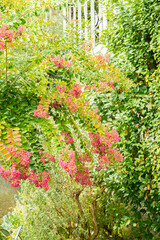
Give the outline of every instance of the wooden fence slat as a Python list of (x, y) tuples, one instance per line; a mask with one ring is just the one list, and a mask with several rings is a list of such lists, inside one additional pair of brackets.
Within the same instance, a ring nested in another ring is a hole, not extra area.
[(91, 36), (93, 43), (93, 48), (95, 45), (95, 1), (93, 0), (91, 0)]
[(87, 1), (84, 5), (84, 13), (85, 27), (84, 32), (85, 36), (85, 40), (88, 40), (88, 29), (86, 24), (87, 24), (88, 17), (88, 13), (87, 9), (88, 11)]
[(68, 9), (68, 15), (69, 25), (71, 22), (71, 6), (69, 6)]
[(76, 26), (76, 5), (74, 5), (73, 8), (73, 17), (74, 25), (74, 29)]
[(67, 11), (65, 7), (63, 9), (63, 32), (65, 36), (66, 27), (67, 23)]
[(100, 20), (99, 25), (99, 38), (100, 38), (102, 33), (103, 27), (102, 18), (103, 20), (103, 14), (102, 7), (102, 3), (99, 3), (99, 22)]
[(78, 28), (80, 39), (82, 38), (82, 31), (81, 33), (82, 29), (82, 20), (81, 11), (82, 13), (81, 8), (81, 4), (82, 3), (78, 2)]
[[(72, 0), (72, 4), (70, 1), (68, 8), (63, 7), (63, 17), (64, 15), (63, 24), (63, 31), (65, 32), (67, 27), (67, 23), (69, 24), (73, 21), (73, 25), (75, 29), (78, 24), (78, 26), (79, 39), (85, 38), (83, 39), (87, 40), (91, 38), (93, 42), (93, 47), (95, 47), (95, 42), (96, 38), (95, 36), (98, 31), (99, 38), (101, 37), (102, 31), (106, 29), (108, 27), (107, 26), (106, 5), (108, 1), (109, 0), (102, 0), (101, 2), (97, 3), (97, 1), (95, 0), (85, 0), (84, 4), (82, 5), (80, 1), (81, 0), (77, 1)], [(98, 13), (99, 22), (94, 22), (96, 21), (95, 16), (96, 18), (96, 13), (97, 5), (98, 3)], [(90, 18), (91, 20), (89, 24), (88, 20), (89, 12), (88, 5), (90, 8)], [(82, 30), (82, 24), (83, 20), (85, 23), (85, 25)], [(96, 27), (95, 24), (99, 24)], [(78, 23), (77, 22), (78, 19)]]
[(107, 0), (104, 0), (103, 9), (103, 29), (104, 31), (107, 27), (107, 23), (106, 12), (106, 8)]

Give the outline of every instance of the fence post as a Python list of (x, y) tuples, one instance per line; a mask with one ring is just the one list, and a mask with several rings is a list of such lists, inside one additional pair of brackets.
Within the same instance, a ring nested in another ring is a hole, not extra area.
[(82, 3), (78, 2), (78, 30), (80, 38), (81, 40), (82, 36), (82, 31), (81, 33), (82, 27), (82, 22), (81, 9), (81, 4)]
[(63, 7), (63, 32), (65, 36), (66, 26), (67, 20), (66, 17), (67, 19), (67, 14), (66, 7)]
[(93, 47), (95, 47), (95, 1), (93, 0), (91, 0), (91, 37), (93, 41)]
[(99, 3), (99, 7), (98, 5), (99, 9), (99, 38), (100, 38), (102, 33), (103, 27), (102, 18), (103, 20), (103, 14), (102, 7), (102, 3)]
[(86, 23), (87, 25), (88, 15), (88, 11), (87, 13), (88, 7), (87, 2), (88, 4), (87, 0), (84, 5), (84, 13), (85, 27), (84, 32), (85, 36), (85, 40), (88, 40), (88, 29)]
[(76, 28), (76, 5), (74, 3), (73, 10), (73, 18), (74, 24), (74, 28)]
[(104, 31), (107, 27), (107, 21), (106, 12), (106, 8), (107, 0), (104, 0), (103, 9), (103, 29)]

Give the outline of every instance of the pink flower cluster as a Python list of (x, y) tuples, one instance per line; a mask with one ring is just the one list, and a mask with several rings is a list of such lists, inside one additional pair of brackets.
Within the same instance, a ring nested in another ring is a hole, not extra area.
[(87, 167), (84, 167), (77, 169), (76, 173), (74, 175), (74, 180), (82, 185), (89, 185), (89, 186), (93, 185), (93, 184), (90, 178), (89, 173), (89, 168)]
[[(92, 183), (89, 174), (89, 168), (87, 167), (85, 167), (85, 161), (81, 161), (81, 165), (77, 166), (75, 162), (75, 151), (72, 150), (72, 149), (67, 152), (67, 149), (64, 149), (61, 156), (59, 156), (59, 163), (62, 168), (67, 172), (70, 174), (70, 175), (74, 180), (82, 185), (92, 185)], [(81, 159), (79, 156), (79, 160), (82, 159), (84, 160), (85, 156), (84, 155)], [(66, 161), (67, 158), (70, 161)]]
[(64, 67), (69, 68), (70, 68), (70, 67), (72, 63), (70, 60), (67, 60), (67, 62), (64, 58), (60, 58), (59, 56), (54, 57), (54, 55), (52, 55), (46, 60), (50, 61), (54, 61), (55, 66), (58, 68), (66, 68)]
[[(11, 146), (7, 146), (9, 147), (6, 147), (8, 151), (11, 155), (12, 163), (10, 169), (11, 170), (6, 170), (2, 167), (0, 167), (0, 172), (2, 177), (7, 181), (8, 178), (9, 180), (9, 185), (16, 188), (17, 187), (20, 185), (20, 179), (27, 179), (30, 174), (31, 169), (29, 168), (30, 160), (31, 153), (22, 149), (21, 149), (18, 151), (15, 150), (17, 149)], [(16, 165), (17, 160), (18, 162)], [(15, 158), (16, 160), (14, 160)]]
[(73, 139), (70, 135), (70, 134), (65, 131), (64, 131), (60, 134), (65, 137), (64, 140), (61, 140), (67, 144), (73, 143)]
[(40, 104), (40, 105), (37, 106), (37, 110), (34, 110), (34, 116), (36, 116), (40, 118), (44, 118), (42, 117), (47, 118), (49, 117), (49, 113), (46, 111), (44, 111), (44, 106)]
[(51, 161), (51, 162), (55, 162), (55, 160), (54, 156), (42, 151), (41, 149), (39, 152), (39, 155), (43, 155), (42, 156), (40, 160), (43, 164), (44, 163)]
[[(0, 174), (5, 180), (5, 181), (9, 180), (9, 185), (16, 188), (19, 187), (20, 183), (20, 179), (25, 179), (23, 180), (29, 179), (29, 181), (34, 183), (36, 187), (44, 187), (45, 191), (47, 191), (49, 187), (48, 182), (50, 179), (50, 173), (45, 172), (47, 171), (42, 172), (34, 173), (34, 170), (29, 167), (30, 163), (30, 161), (31, 153), (22, 149), (21, 149), (17, 151), (16, 150), (14, 147), (10, 146), (8, 147), (6, 147), (9, 152), (11, 155), (12, 162), (9, 170), (5, 169), (2, 167), (0, 167)], [(47, 161), (55, 161), (54, 156), (40, 151), (40, 154), (42, 154), (42, 158), (46, 160)]]
[(77, 100), (72, 100), (74, 99), (70, 96), (71, 97), (66, 98), (65, 102), (67, 103), (70, 108), (71, 112), (76, 112), (77, 111), (79, 107), (77, 103)]
[(50, 173), (45, 171), (41, 172), (41, 171), (37, 173), (32, 173), (29, 177), (29, 181), (33, 183), (36, 187), (44, 188), (46, 192), (49, 188), (49, 184), (48, 183), (50, 179)]
[[(72, 150), (72, 149), (67, 152), (67, 149), (63, 149), (62, 151), (62, 155), (60, 156), (59, 157), (59, 163), (62, 168), (67, 172), (69, 173), (73, 173), (76, 172), (77, 168), (76, 164), (75, 163), (75, 151)], [(68, 158), (69, 161), (66, 161), (65, 158)]]
[(101, 136), (97, 133), (89, 133), (89, 136), (91, 140), (91, 145), (94, 147), (93, 152), (93, 153), (98, 154), (99, 159), (98, 163), (99, 161), (100, 168), (98, 169), (102, 169), (104, 165), (105, 165), (106, 168), (108, 163), (109, 164), (111, 161), (111, 160), (116, 161), (118, 162), (123, 160), (123, 156), (121, 154), (117, 149), (118, 148), (112, 148), (113, 141), (114, 142), (120, 141), (119, 140), (119, 135), (113, 128), (109, 133), (106, 128), (104, 130), (105, 136)]
[(6, 147), (10, 154), (16, 158), (20, 159), (19, 160), (20, 165), (24, 167), (28, 167), (30, 163), (30, 161), (31, 153), (22, 149), (18, 150), (20, 151), (15, 151), (17, 150), (13, 147), (11, 146), (7, 146), (9, 147)]
[(82, 93), (81, 89), (81, 85), (79, 84), (75, 84), (71, 86), (73, 87), (71, 88), (73, 89), (69, 90), (69, 94), (72, 96), (77, 98), (80, 97), (81, 93)]
[(56, 102), (56, 100), (54, 100), (54, 102), (50, 105), (55, 108), (59, 108), (61, 105)]
[(10, 171), (5, 169), (1, 166), (0, 167), (0, 174), (4, 179), (6, 182), (7, 180), (11, 174)]
[(13, 37), (14, 32), (11, 30), (9, 30), (9, 26), (6, 24), (5, 24), (1, 27), (0, 28), (0, 39), (5, 40), (3, 41), (11, 42)]
[(0, 27), (0, 50), (3, 50), (5, 45), (5, 42), (12, 42), (12, 40), (17, 38), (20, 37), (25, 30), (26, 29), (22, 26), (19, 26), (18, 29), (18, 31), (16, 31), (10, 30), (8, 25), (6, 24), (4, 24), (4, 25)]

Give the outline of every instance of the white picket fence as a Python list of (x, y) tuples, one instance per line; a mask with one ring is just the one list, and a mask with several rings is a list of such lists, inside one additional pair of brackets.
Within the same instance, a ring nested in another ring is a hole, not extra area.
[(94, 47), (95, 45), (96, 40), (100, 38), (103, 30), (107, 28), (107, 24), (106, 9), (107, 0), (95, 1), (97, 0), (86, 0), (84, 4), (82, 4), (78, 1), (72, 1), (72, 3), (68, 3), (67, 7), (64, 7), (62, 11), (63, 11), (63, 31), (65, 35), (66, 30), (69, 28), (71, 23), (74, 27), (78, 27), (79, 37), (80, 39), (84, 39), (86, 40), (91, 39)]

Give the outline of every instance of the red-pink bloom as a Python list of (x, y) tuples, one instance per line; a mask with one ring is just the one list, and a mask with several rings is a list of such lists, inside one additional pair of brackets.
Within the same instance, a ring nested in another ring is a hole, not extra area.
[(49, 184), (48, 183), (50, 179), (50, 173), (45, 171), (41, 172), (41, 171), (37, 173), (31, 173), (29, 177), (29, 181), (32, 182), (33, 182), (33, 184), (37, 187), (43, 188), (43, 186), (46, 192), (49, 188)]
[(110, 59), (109, 54), (106, 55), (100, 54), (97, 56), (97, 58), (99, 62), (99, 64), (105, 64), (107, 62), (108, 63)]
[(81, 46), (84, 48), (85, 48), (85, 50), (89, 52), (90, 50), (91, 52), (92, 42), (87, 42), (89, 43), (85, 43)]
[(26, 31), (25, 27), (20, 25), (19, 27), (18, 25), (18, 29), (15, 33), (15, 37), (14, 35), (15, 39), (16, 39), (20, 37), (24, 31)]
[(70, 107), (71, 112), (76, 112), (78, 108), (78, 105), (76, 104), (72, 104)]
[(2, 42), (0, 42), (0, 51), (4, 49), (5, 44)]
[[(79, 157), (80, 162), (82, 162), (82, 165), (77, 167), (75, 161), (75, 151), (72, 150), (72, 149), (67, 152), (67, 149), (63, 149), (62, 154), (63, 155), (59, 156), (59, 163), (62, 168), (67, 172), (70, 174), (70, 175), (74, 180), (82, 185), (92, 185), (92, 183), (89, 174), (89, 168), (87, 167), (85, 167), (85, 163), (83, 161), (85, 157), (87, 158), (86, 160), (90, 161), (89, 156), (85, 156), (85, 155)], [(69, 161), (66, 161), (66, 159), (65, 161), (66, 156)]]
[(64, 140), (61, 141), (63, 141), (67, 144), (73, 143), (73, 138), (69, 135), (71, 134), (69, 134), (65, 131), (64, 131), (60, 134), (65, 137)]
[(89, 133), (89, 136), (91, 140), (91, 144), (94, 148), (93, 149), (93, 153), (98, 154), (99, 160), (99, 166), (100, 166), (99, 170), (103, 168), (103, 167), (107, 167), (108, 164), (112, 161), (116, 161), (118, 162), (123, 160), (123, 156), (121, 154), (117, 149), (118, 148), (112, 148), (112, 144), (115, 142), (119, 141), (119, 135), (113, 128), (109, 133), (105, 127), (104, 130), (105, 136), (101, 136), (97, 133)]
[(43, 104), (42, 106), (41, 104), (37, 106), (37, 110), (34, 110), (34, 116), (36, 116), (40, 118), (44, 118), (42, 117), (47, 118), (49, 117), (49, 113), (46, 111), (44, 111), (44, 109)]
[(68, 104), (68, 105), (71, 111), (72, 112), (76, 112), (77, 111), (79, 107), (77, 103), (77, 98), (73, 103), (73, 100), (71, 96), (69, 97), (64, 101)]
[(54, 99), (54, 102), (50, 105), (55, 108), (58, 108), (62, 105), (58, 104)]
[(46, 60), (51, 61), (53, 61), (56, 67), (59, 68), (66, 68), (64, 67), (69, 68), (70, 68), (71, 64), (72, 64), (70, 60), (67, 60), (67, 62), (64, 58), (60, 58), (60, 56), (53, 57), (55, 56), (53, 55), (52, 55)]
[(18, 179), (13, 179), (15, 178), (11, 179), (10, 178), (9, 185), (10, 186), (15, 188), (19, 187), (20, 183), (20, 180)]
[(10, 175), (11, 175), (10, 171), (5, 169), (4, 168), (0, 166), (0, 174), (4, 179), (7, 183), (7, 180)]
[(11, 42), (13, 37), (13, 31), (8, 29), (10, 27), (6, 24), (4, 24), (4, 25), (0, 27), (0, 39), (3, 39), (4, 41)]
[(69, 94), (72, 96), (77, 98), (80, 97), (81, 93), (82, 93), (81, 89), (81, 85), (79, 84), (75, 84), (71, 86), (73, 87), (71, 88), (73, 89), (69, 90)]
[(55, 162), (55, 160), (54, 156), (42, 151), (41, 149), (39, 152), (39, 155), (43, 155), (42, 156), (40, 160), (43, 164), (44, 163), (51, 161), (51, 162)]

